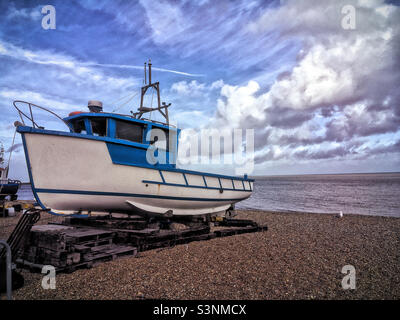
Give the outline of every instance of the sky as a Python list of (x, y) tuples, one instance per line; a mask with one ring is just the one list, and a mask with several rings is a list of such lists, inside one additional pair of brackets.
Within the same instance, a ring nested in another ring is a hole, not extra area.
[[(11, 102), (15, 100), (26, 100), (48, 108), (65, 118), (71, 111), (85, 110), (88, 100), (101, 100), (105, 110), (127, 114), (138, 107), (143, 77), (143, 63), (151, 59), (153, 66), (153, 79), (160, 82), (162, 101), (170, 103), (171, 121), (183, 129), (254, 130), (253, 175), (269, 175), (400, 171), (400, 4), (395, 1), (372, 0), (234, 1), (181, 0), (169, 1), (86, 0), (78, 1), (4, 1), (0, 1), (0, 138), (6, 151), (10, 151), (15, 130), (13, 123), (19, 117)], [(17, 134), (10, 164), (10, 178), (29, 180), (19, 134)], [(41, 13), (44, 5), (51, 5), (56, 9), (55, 29), (44, 29), (41, 24), (48, 12)], [(58, 121), (41, 113), (38, 117), (46, 128), (66, 129)], [(203, 170), (232, 174), (234, 165), (202, 165)]]

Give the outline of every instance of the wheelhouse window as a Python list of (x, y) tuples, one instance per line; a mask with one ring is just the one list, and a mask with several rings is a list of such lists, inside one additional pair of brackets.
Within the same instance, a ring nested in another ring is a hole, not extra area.
[(73, 131), (76, 133), (87, 134), (85, 123), (86, 122), (82, 119), (80, 120), (76, 120), (73, 124)]
[(119, 120), (115, 120), (116, 126), (116, 138), (119, 139), (128, 140), (134, 142), (142, 143), (143, 139), (143, 134), (144, 126), (140, 124), (124, 121)]
[(99, 118), (91, 118), (90, 121), (92, 130), (92, 134), (95, 136), (106, 136), (107, 132), (107, 119), (103, 117)]
[[(151, 131), (150, 142), (155, 144), (156, 147), (162, 150), (166, 150), (168, 152), (173, 152), (176, 148), (175, 143), (176, 145), (176, 132), (172, 130), (168, 130), (163, 128), (153, 127)], [(169, 138), (171, 141), (172, 145), (170, 146)], [(169, 150), (171, 146), (173, 150)]]

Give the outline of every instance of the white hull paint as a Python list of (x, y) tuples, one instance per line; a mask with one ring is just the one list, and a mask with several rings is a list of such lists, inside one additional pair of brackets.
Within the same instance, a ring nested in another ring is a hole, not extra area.
[[(218, 177), (207, 176), (205, 172), (206, 186), (202, 175), (185, 174), (189, 186), (180, 186), (185, 183), (184, 175), (180, 172), (162, 170), (163, 178), (157, 169), (115, 164), (112, 161), (106, 143), (103, 141), (56, 135), (33, 133), (24, 133), (25, 150), (30, 166), (31, 182), (38, 201), (43, 207), (50, 208), (53, 212), (67, 214), (78, 211), (86, 211), (115, 212), (132, 210), (133, 205), (140, 209), (162, 214), (171, 209), (174, 215), (194, 215), (223, 212), (229, 208), (232, 204), (247, 198), (252, 194), (253, 182), (219, 178), (224, 192), (220, 193)], [(143, 180), (154, 182), (146, 184)], [(165, 185), (165, 182), (177, 185)], [(216, 189), (205, 188), (214, 186)]]

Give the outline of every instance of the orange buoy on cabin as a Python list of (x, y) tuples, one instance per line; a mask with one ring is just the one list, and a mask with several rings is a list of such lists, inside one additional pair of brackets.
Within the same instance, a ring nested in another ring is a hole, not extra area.
[(69, 116), (73, 116), (84, 112), (82, 111), (72, 111), (74, 112), (70, 112), (69, 115)]

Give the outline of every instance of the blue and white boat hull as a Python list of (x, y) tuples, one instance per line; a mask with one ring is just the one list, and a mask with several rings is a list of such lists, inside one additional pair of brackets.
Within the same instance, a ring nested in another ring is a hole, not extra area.
[(172, 215), (191, 215), (214, 214), (224, 212), (237, 202), (246, 199), (251, 195), (253, 187), (253, 180), (198, 172), (179, 169), (160, 169), (133, 164), (119, 164), (113, 150), (116, 145), (101, 139), (92, 138), (82, 135), (36, 129), (25, 127), (17, 127), (22, 136), (32, 188), (37, 201), (43, 208), (49, 208), (53, 213), (62, 214), (97, 212), (131, 212), (135, 207), (141, 210), (162, 214), (172, 209)]

